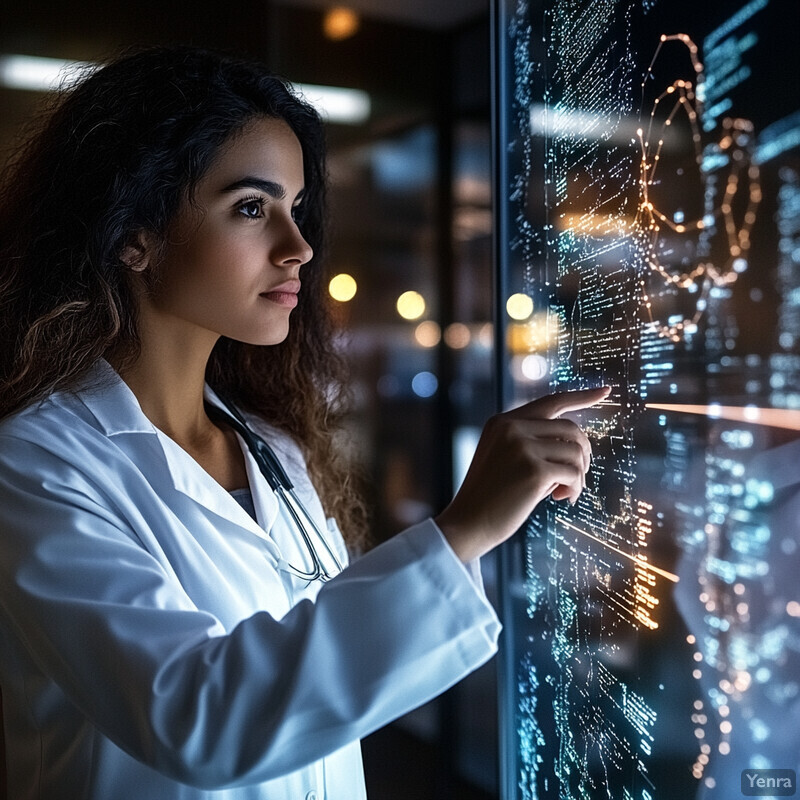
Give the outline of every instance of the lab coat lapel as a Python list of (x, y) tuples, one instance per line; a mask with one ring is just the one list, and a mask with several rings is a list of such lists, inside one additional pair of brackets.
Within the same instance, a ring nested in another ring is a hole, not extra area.
[(279, 512), (279, 504), (275, 494), (267, 482), (254, 458), (246, 444), (237, 433), (236, 435), (244, 454), (249, 485), (257, 518), (261, 527), (266, 531), (271, 531)]
[[(247, 473), (260, 527), (229, 493), (212, 478), (191, 456), (169, 437), (155, 427), (143, 413), (136, 397), (108, 362), (101, 359), (95, 366), (79, 396), (82, 401), (96, 418), (106, 435), (113, 439), (124, 449), (135, 448), (137, 437), (130, 434), (156, 436), (164, 456), (174, 489), (215, 514), (243, 528), (268, 542), (276, 558), (280, 559), (280, 553), (275, 543), (266, 533), (272, 526), (278, 513), (278, 502), (244, 443), (237, 437), (245, 456)], [(207, 386), (204, 394), (208, 401), (219, 408), (223, 406), (215, 393)], [(148, 461), (131, 452), (131, 457), (144, 474), (148, 472)]]
[[(278, 501), (274, 493), (262, 473), (255, 459), (246, 443), (238, 433), (235, 434), (244, 455), (248, 481), (258, 521), (260, 526), (259, 533), (263, 536), (265, 531), (270, 531), (279, 512)], [(205, 391), (205, 398), (208, 403), (228, 413), (224, 405), (214, 391), (206, 384)]]
[[(160, 431), (156, 431), (165, 456), (175, 489), (217, 515), (247, 529), (261, 538), (270, 541), (266, 533), (277, 514), (277, 501), (275, 497), (259, 497), (256, 509), (260, 521), (264, 520), (263, 530), (227, 491), (222, 487), (187, 453), (171, 439)], [(253, 488), (255, 480), (260, 477), (260, 472), (255, 476), (249, 462), (250, 456), (249, 452), (245, 451), (248, 477), (255, 505), (257, 493)]]

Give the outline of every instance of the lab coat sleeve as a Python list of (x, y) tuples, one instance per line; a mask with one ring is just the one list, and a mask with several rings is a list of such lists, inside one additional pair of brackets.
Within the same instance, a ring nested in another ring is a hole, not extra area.
[(168, 568), (148, 553), (133, 531), (127, 529), (103, 483), (35, 444), (0, 436), (0, 614), (45, 675), (50, 677), (93, 724), (126, 752), (170, 777), (194, 786), (216, 788), (269, 780), (315, 761), (434, 697), (487, 660), (495, 652), (499, 626), (494, 612), (431, 521), (424, 522), (371, 551), (322, 588), (315, 603), (303, 600), (279, 621), (260, 611), (227, 632), (213, 615), (196, 608)]

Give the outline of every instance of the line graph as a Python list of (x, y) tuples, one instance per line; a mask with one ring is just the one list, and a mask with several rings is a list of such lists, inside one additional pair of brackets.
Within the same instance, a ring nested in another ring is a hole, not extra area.
[[(646, 104), (645, 95), (648, 83), (654, 81), (654, 68), (665, 44), (676, 42), (686, 48), (691, 66), (691, 77), (675, 79), (654, 99), (646, 123), (636, 131), (640, 152), (638, 185), (639, 199), (635, 223), (635, 237), (648, 270), (659, 278), (662, 287), (684, 290), (694, 295), (694, 311), (678, 320), (658, 321), (653, 314), (653, 296), (642, 280), (643, 296), (642, 301), (650, 322), (662, 335), (677, 343), (685, 334), (694, 332), (707, 306), (710, 288), (730, 285), (747, 269), (751, 233), (762, 196), (759, 168), (754, 159), (755, 140), (753, 123), (745, 118), (724, 117), (718, 139), (708, 142), (703, 141), (706, 77), (696, 43), (685, 33), (662, 35), (642, 82), (642, 111)], [(670, 195), (657, 196), (664, 183), (665, 159), (669, 152), (670, 134), (681, 114), (688, 125), (692, 151), (690, 163), (681, 158), (679, 166), (672, 168), (685, 184), (690, 180), (697, 196), (688, 198), (672, 191)], [(696, 207), (694, 215), (688, 217), (683, 205)]]

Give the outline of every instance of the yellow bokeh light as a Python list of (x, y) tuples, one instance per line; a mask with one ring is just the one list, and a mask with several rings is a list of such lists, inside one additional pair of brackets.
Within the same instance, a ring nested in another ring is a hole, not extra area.
[(329, 283), (329, 292), (331, 297), (340, 302), (347, 302), (353, 299), (357, 291), (357, 283), (353, 277), (346, 273), (342, 273), (333, 277)]
[(351, 37), (358, 31), (360, 24), (360, 19), (358, 14), (354, 10), (344, 7), (332, 7), (325, 15), (323, 19), (323, 30), (326, 37), (334, 41), (340, 41)]
[(417, 343), (423, 347), (429, 348), (434, 347), (441, 341), (441, 333), (440, 326), (434, 321), (428, 320), (422, 322), (416, 327), (414, 335)]
[(509, 316), (513, 319), (519, 321), (527, 319), (533, 313), (533, 301), (529, 296), (523, 293), (515, 293), (508, 298), (506, 305), (506, 309)]
[(543, 311), (532, 315), (528, 321), (511, 323), (508, 327), (507, 338), (509, 348), (515, 355), (539, 352), (546, 352), (550, 346), (556, 341), (558, 332), (558, 316), (549, 317), (547, 312)]
[(407, 291), (400, 295), (396, 303), (397, 310), (401, 317), (408, 320), (415, 320), (419, 318), (424, 314), (426, 306), (425, 300), (421, 294), (415, 291)]

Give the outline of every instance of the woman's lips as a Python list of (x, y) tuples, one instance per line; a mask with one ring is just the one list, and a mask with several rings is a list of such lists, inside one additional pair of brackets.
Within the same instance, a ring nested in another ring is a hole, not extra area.
[(297, 304), (298, 300), (298, 295), (294, 292), (274, 290), (273, 291), (262, 293), (261, 296), (279, 305), (290, 308), (294, 308)]
[(298, 302), (298, 293), (300, 289), (300, 282), (296, 280), (290, 280), (280, 285), (269, 291), (261, 293), (261, 296), (276, 304), (289, 308), (294, 308)]

